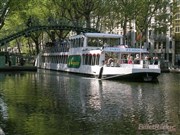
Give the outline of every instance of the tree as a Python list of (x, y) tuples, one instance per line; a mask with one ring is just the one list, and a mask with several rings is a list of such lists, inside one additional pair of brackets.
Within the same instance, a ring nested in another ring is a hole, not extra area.
[[(26, 1), (22, 0), (3, 0), (0, 6), (0, 19), (1, 27), (1, 31), (7, 30), (11, 30), (11, 33), (18, 30), (13, 28), (20, 25), (21, 29), (26, 27), (27, 29), (27, 24), (28, 18), (32, 18), (31, 19), (33, 25), (42, 24), (60, 25), (66, 20), (65, 22), (77, 27), (81, 26), (86, 27), (91, 27), (96, 28), (102, 32), (104, 27), (106, 33), (107, 31), (111, 33), (113, 32), (114, 28), (120, 25), (123, 29), (124, 36), (127, 36), (128, 31), (127, 30), (131, 28), (131, 21), (135, 19), (136, 25), (136, 30), (139, 32), (143, 32), (147, 40), (148, 28), (152, 18), (156, 18), (156, 21), (160, 23), (162, 27), (162, 31), (166, 31), (166, 24), (169, 19), (167, 20), (168, 14), (162, 14), (156, 17), (155, 14), (161, 9), (164, 13), (167, 5), (167, 0), (77, 0), (79, 1), (73, 0), (42, 0), (44, 1), (30, 0)], [(38, 45), (44, 36), (39, 37), (45, 33), (38, 34), (39, 32), (33, 34), (29, 34), (30, 38), (35, 39), (36, 43), (36, 50)], [(59, 38), (62, 39), (69, 33), (67, 31), (58, 30), (60, 31), (54, 31)], [(51, 31), (47, 31), (51, 39)], [(5, 25), (4, 24), (5, 19), (7, 17)], [(162, 24), (165, 19), (166, 23)]]
[(10, 1), (11, 0), (3, 0), (0, 4), (0, 30), (4, 25), (5, 19), (9, 11)]
[(148, 44), (147, 35), (148, 37), (148, 28), (151, 27), (151, 22), (152, 18), (155, 18), (155, 22), (158, 23), (160, 23), (160, 25), (155, 24), (156, 28), (157, 26), (162, 28), (162, 26), (164, 30), (163, 31), (165, 32), (167, 28), (166, 22), (167, 24), (169, 21), (169, 14), (167, 14), (167, 7), (169, 2), (165, 0), (137, 0), (137, 9), (138, 9), (136, 13), (137, 14), (136, 19), (136, 25), (137, 31), (138, 31), (144, 35), (144, 39), (146, 40), (146, 44)]

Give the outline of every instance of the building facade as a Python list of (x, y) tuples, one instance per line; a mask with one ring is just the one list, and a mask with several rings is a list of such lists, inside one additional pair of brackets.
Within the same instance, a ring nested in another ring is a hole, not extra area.
[[(146, 41), (142, 43), (141, 47), (147, 48), (149, 51), (151, 56), (156, 56), (161, 60), (162, 66), (167, 68), (172, 67), (178, 65), (178, 60), (180, 60), (180, 0), (176, 0), (176, 2), (172, 0), (168, 0), (169, 4), (168, 4), (162, 9), (158, 9), (154, 16), (151, 18), (151, 22), (149, 25), (146, 35), (147, 39)], [(138, 41), (137, 42), (137, 38), (135, 20), (130, 21), (133, 24), (128, 24), (127, 27), (127, 37), (131, 37), (131, 41), (126, 43), (129, 45), (135, 47), (139, 47), (139, 45), (136, 45)], [(118, 28), (114, 29), (114, 33), (123, 33), (122, 29), (116, 29)], [(167, 17), (161, 20), (156, 19), (160, 16), (167, 16)], [(172, 12), (174, 11), (174, 7), (176, 7), (178, 12)], [(177, 5), (175, 4), (173, 3), (177, 3)], [(119, 32), (115, 31), (119, 30)]]
[(180, 67), (180, 0), (174, 0), (174, 3), (178, 4), (176, 6), (176, 8), (174, 12), (173, 26), (174, 30), (173, 37), (175, 46), (174, 57), (175, 61), (175, 65), (179, 65)]

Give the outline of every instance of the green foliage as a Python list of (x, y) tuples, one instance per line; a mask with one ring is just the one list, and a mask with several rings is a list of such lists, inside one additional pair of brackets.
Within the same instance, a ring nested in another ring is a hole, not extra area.
[[(27, 0), (29, 1), (21, 0), (1, 0), (0, 7), (0, 23), (2, 28), (0, 32), (0, 39), (5, 33), (8, 35), (22, 29), (26, 28), (28, 19), (31, 17), (34, 25), (51, 23), (52, 24), (56, 24), (63, 20), (67, 20), (75, 26), (93, 27), (103, 31), (102, 27), (103, 28), (107, 29), (111, 32), (117, 25), (121, 24), (121, 26), (124, 30), (124, 33), (126, 33), (127, 25), (128, 22), (131, 22), (131, 20), (136, 20), (136, 27), (137, 31), (146, 31), (148, 27), (152, 27), (149, 25), (152, 17), (155, 17), (157, 24), (155, 24), (154, 28), (158, 29), (160, 26), (163, 32), (167, 30), (167, 23), (170, 23), (172, 18), (169, 17), (170, 15), (166, 13), (167, 7), (171, 7), (168, 0), (77, 0)], [(162, 14), (156, 14), (160, 12)], [(39, 35), (38, 33), (34, 35)]]

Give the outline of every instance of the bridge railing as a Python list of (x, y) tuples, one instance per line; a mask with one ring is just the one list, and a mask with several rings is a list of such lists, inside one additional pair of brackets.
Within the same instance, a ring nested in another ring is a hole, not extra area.
[(95, 29), (91, 28), (84, 27), (86, 26), (85, 23), (81, 22), (75, 23), (77, 22), (73, 21), (75, 22), (64, 20), (59, 19), (61, 20), (46, 21), (40, 20), (36, 19), (38, 20), (34, 20), (30, 23), (24, 23), (15, 27), (11, 29), (1, 29), (0, 32), (0, 46), (2, 46), (15, 39), (22, 36), (29, 36), (30, 34), (31, 33), (39, 31), (56, 30), (64, 30), (75, 31), (79, 33), (80, 32), (100, 32)]
[(78, 27), (85, 28), (85, 23), (83, 22), (74, 23), (71, 21), (59, 19), (49, 21), (43, 20), (39, 20), (37, 19), (36, 21), (34, 18), (29, 27), (27, 26), (28, 25), (24, 23), (22, 24), (17, 26), (10, 29), (1, 29), (0, 32), (0, 40), (12, 34), (15, 34), (16, 33), (24, 30), (31, 27), (40, 26), (73, 26)]
[(19, 25), (10, 29), (1, 29), (0, 32), (0, 39), (2, 39), (10, 35), (11, 34), (12, 34), (16, 33), (25, 29), (27, 27), (23, 24)]

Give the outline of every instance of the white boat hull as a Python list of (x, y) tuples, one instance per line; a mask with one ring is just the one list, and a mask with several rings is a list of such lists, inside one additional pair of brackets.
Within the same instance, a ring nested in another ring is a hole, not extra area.
[(78, 68), (68, 68), (67, 64), (60, 64), (46, 63), (42, 63), (40, 67), (39, 68), (51, 70), (68, 72), (91, 76), (94, 77), (101, 79), (123, 79), (133, 81), (131, 80), (138, 81), (151, 81), (156, 80), (158, 75), (160, 75), (161, 72), (159, 68), (151, 68), (153, 69), (147, 68), (143, 68), (132, 65), (128, 67), (124, 68), (125, 67), (107, 67), (103, 66), (103, 67), (97, 65), (93, 66), (86, 65), (82, 65)]

